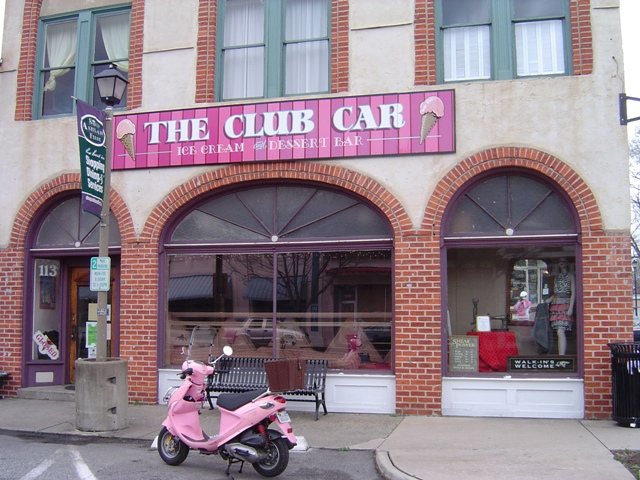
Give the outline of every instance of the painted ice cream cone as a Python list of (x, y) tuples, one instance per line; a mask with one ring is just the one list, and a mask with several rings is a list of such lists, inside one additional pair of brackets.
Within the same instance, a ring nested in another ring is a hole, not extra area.
[(123, 119), (118, 125), (116, 131), (116, 135), (123, 145), (127, 151), (131, 159), (135, 162), (134, 136), (135, 132), (135, 125), (128, 119)]
[(422, 144), (435, 124), (437, 122), (438, 118), (432, 111), (423, 115), (421, 121), (420, 144)]
[(420, 104), (420, 113), (422, 116), (421, 121), (420, 144), (422, 144), (434, 126), (438, 119), (444, 116), (444, 105), (441, 99), (436, 96), (430, 96)]

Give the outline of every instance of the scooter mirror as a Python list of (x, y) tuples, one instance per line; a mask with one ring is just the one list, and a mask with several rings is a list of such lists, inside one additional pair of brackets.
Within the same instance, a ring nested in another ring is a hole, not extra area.
[(223, 347), (223, 354), (226, 356), (231, 356), (233, 353), (233, 349), (231, 346), (227, 345)]

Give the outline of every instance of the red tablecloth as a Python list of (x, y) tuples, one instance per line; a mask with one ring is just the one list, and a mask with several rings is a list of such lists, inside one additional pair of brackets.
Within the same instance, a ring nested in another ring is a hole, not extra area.
[(518, 355), (515, 333), (511, 332), (468, 332), (468, 335), (479, 336), (479, 372), (491, 372), (496, 371), (503, 372), (507, 370), (507, 356)]

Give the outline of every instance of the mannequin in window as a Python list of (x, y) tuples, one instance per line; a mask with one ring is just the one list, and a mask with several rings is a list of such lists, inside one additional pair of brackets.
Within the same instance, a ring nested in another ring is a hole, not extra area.
[(546, 302), (550, 304), (549, 311), (549, 319), (551, 328), (556, 332), (558, 343), (558, 351), (560, 355), (565, 355), (567, 346), (566, 333), (572, 331), (575, 321), (573, 316), (575, 300), (575, 276), (569, 272), (568, 265), (566, 258), (561, 258), (558, 260), (559, 272), (554, 281), (554, 289), (553, 294)]
[(519, 300), (515, 304), (513, 308), (517, 313), (517, 321), (530, 321), (530, 314), (531, 302), (528, 298), (527, 292), (521, 291)]

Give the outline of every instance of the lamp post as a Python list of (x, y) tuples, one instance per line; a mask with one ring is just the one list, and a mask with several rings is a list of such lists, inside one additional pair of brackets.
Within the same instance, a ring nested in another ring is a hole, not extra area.
[(632, 262), (633, 280), (633, 287), (634, 309), (634, 317), (637, 317), (638, 313), (637, 308), (637, 270), (638, 262), (637, 258), (633, 258)]
[[(86, 431), (106, 431), (122, 429), (128, 427), (128, 403), (127, 360), (118, 358), (107, 358), (107, 305), (110, 276), (109, 270), (107, 280), (107, 287), (98, 291), (96, 350), (96, 358), (76, 359), (76, 429)], [(104, 129), (105, 149), (103, 189), (103, 201), (100, 215), (99, 248), (99, 257), (108, 259), (110, 198), (111, 154), (113, 106), (119, 104), (129, 81), (112, 65), (94, 76), (101, 100), (107, 105), (105, 109)]]
[[(95, 264), (108, 266), (106, 286), (101, 284), (98, 293), (96, 337), (96, 358), (77, 359), (75, 364), (76, 378), (76, 429), (86, 431), (106, 431), (122, 429), (128, 427), (128, 405), (127, 360), (118, 358), (108, 358), (107, 347), (107, 303), (110, 284), (109, 235), (110, 199), (113, 106), (118, 104), (123, 97), (128, 81), (112, 64), (108, 68), (94, 76), (100, 97), (107, 106), (104, 111), (104, 155), (103, 200), (100, 214), (99, 251), (100, 261)], [(102, 149), (97, 153), (102, 154)]]
[[(99, 237), (99, 257), (108, 257), (109, 237), (110, 197), (112, 141), (112, 130), (113, 106), (119, 104), (124, 95), (125, 90), (129, 82), (120, 71), (112, 63), (109, 68), (97, 73), (94, 77), (101, 100), (106, 104), (105, 112), (105, 159), (104, 190)], [(97, 320), (96, 361), (105, 361), (108, 355), (107, 350), (107, 311), (108, 291), (98, 291)]]

